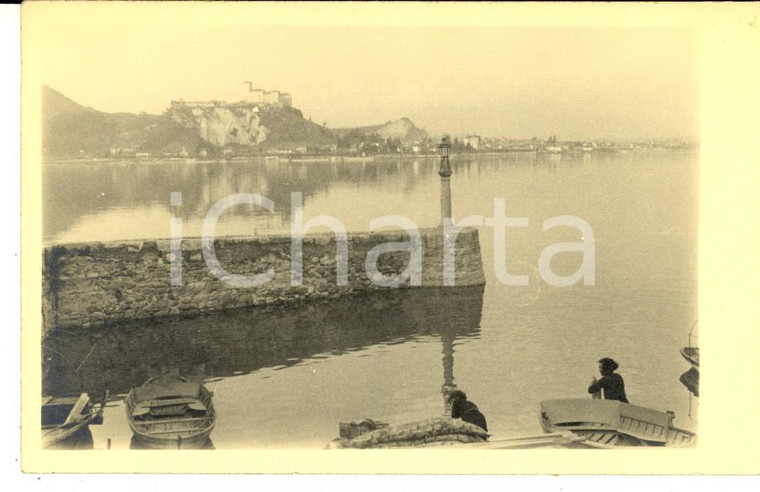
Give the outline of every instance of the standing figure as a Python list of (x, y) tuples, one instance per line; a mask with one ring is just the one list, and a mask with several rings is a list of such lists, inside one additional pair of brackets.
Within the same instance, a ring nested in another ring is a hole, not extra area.
[(626, 396), (624, 381), (621, 375), (614, 372), (619, 366), (612, 358), (603, 358), (599, 360), (599, 370), (602, 376), (601, 379), (593, 379), (587, 391), (593, 395), (603, 391), (604, 399), (611, 400), (617, 400), (625, 403), (629, 403)]
[(460, 418), (464, 421), (478, 426), (487, 431), (487, 425), (485, 417), (478, 409), (478, 407), (472, 402), (468, 401), (465, 392), (458, 390), (454, 390), (449, 396), (449, 402), (452, 404), (451, 409), (451, 418)]

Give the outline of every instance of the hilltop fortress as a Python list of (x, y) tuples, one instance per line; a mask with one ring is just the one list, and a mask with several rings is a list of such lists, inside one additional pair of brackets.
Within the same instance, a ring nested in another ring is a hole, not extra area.
[(170, 109), (193, 108), (243, 108), (248, 107), (253, 109), (256, 106), (292, 107), (292, 97), (290, 93), (277, 90), (267, 91), (263, 89), (254, 89), (252, 82), (246, 80), (245, 84), (248, 84), (248, 90), (246, 99), (237, 102), (229, 103), (225, 101), (216, 100), (206, 101), (185, 101), (181, 99), (175, 101), (171, 101)]
[(281, 92), (277, 90), (270, 91), (266, 91), (262, 89), (254, 89), (251, 81), (244, 82), (249, 86), (248, 98), (249, 102), (262, 104), (277, 105), (284, 107), (292, 107), (292, 98), (290, 93), (286, 92)]
[(290, 93), (273, 90), (254, 89), (251, 81), (245, 81), (248, 86), (247, 99), (231, 103), (217, 100), (205, 101), (192, 101), (176, 100), (171, 102), (167, 115), (187, 128), (195, 128), (202, 139), (218, 146), (233, 144), (249, 146), (263, 143), (271, 131), (261, 124), (260, 113), (292, 108), (292, 98)]

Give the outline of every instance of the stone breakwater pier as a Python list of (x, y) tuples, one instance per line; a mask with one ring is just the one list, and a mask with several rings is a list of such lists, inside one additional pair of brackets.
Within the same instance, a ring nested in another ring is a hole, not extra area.
[[(262, 305), (273, 305), (312, 299), (336, 298), (379, 289), (389, 289), (368, 277), (365, 262), (372, 249), (383, 244), (410, 241), (407, 232), (348, 233), (347, 238), (347, 259), (339, 256), (335, 233), (304, 235), (302, 245), (301, 285), (293, 285), (291, 274), (291, 251), (292, 239), (290, 235), (219, 238), (214, 240), (216, 258), (229, 275), (256, 276), (273, 269), (274, 276), (267, 283), (253, 287), (237, 287), (216, 276), (205, 261), (200, 238), (182, 239), (181, 260), (173, 255), (170, 240), (154, 240), (72, 244), (49, 246), (43, 250), (43, 335), (56, 328), (87, 328), (108, 325), (122, 321), (174, 315), (191, 316), (206, 312)], [(420, 282), (415, 285), (408, 280), (397, 287), (443, 287), (451, 284), (451, 278), (444, 275), (444, 237), (442, 228), (420, 229)], [(477, 229), (463, 228), (455, 241), (453, 284), (459, 287), (485, 284)], [(413, 254), (409, 251), (389, 251), (377, 256), (377, 272), (387, 278), (407, 271)], [(180, 285), (172, 285), (171, 266), (181, 262), (182, 275)], [(344, 260), (347, 267), (345, 282), (338, 282), (338, 264)]]

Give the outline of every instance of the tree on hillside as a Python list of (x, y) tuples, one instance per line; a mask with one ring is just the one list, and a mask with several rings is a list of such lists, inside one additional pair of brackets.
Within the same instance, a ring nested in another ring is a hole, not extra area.
[(348, 148), (357, 147), (364, 141), (364, 137), (362, 133), (357, 129), (353, 129), (341, 138), (339, 136), (337, 144), (339, 148)]

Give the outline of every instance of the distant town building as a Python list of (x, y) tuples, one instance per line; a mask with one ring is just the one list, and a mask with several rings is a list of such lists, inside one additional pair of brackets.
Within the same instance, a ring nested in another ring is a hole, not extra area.
[(256, 103), (260, 103), (264, 102), (264, 92), (266, 92), (262, 89), (251, 89), (249, 92), (249, 100)]
[(266, 104), (270, 104), (275, 105), (280, 103), (280, 92), (276, 90), (272, 91), (268, 91), (264, 93), (264, 103)]
[(252, 83), (248, 82), (249, 86), (248, 101), (268, 105), (275, 105), (288, 107), (292, 107), (292, 97), (290, 93), (286, 92), (281, 92), (278, 90), (266, 91), (262, 89), (256, 89), (252, 88)]
[(480, 146), (480, 142), (481, 138), (478, 136), (467, 136), (462, 141), (464, 146), (465, 146), (469, 145), (472, 149), (477, 150), (478, 150)]

